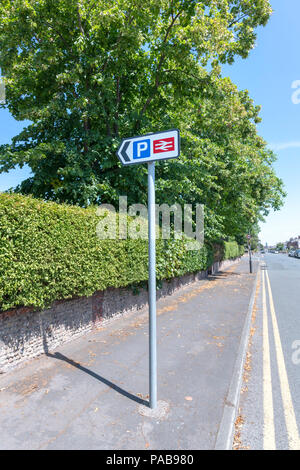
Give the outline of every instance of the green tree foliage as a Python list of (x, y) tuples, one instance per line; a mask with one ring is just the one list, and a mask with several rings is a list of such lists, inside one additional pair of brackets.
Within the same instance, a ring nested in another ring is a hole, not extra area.
[(272, 166), (275, 157), (257, 133), (256, 124), (259, 120), (259, 108), (253, 104), (246, 91), (241, 92), (228, 79), (221, 76), (221, 63), (233, 63), (235, 56), (246, 57), (255, 44), (257, 26), (266, 24), (271, 13), (269, 0), (114, 0), (33, 0), (2, 0), (0, 7), (0, 65), (5, 74), (8, 108), (16, 119), (27, 119), (32, 123), (0, 151), (0, 169), (4, 171), (28, 163), (34, 175), (17, 187), (16, 191), (46, 199), (84, 206), (106, 202), (116, 202), (119, 195), (127, 195), (129, 203), (146, 201), (146, 165), (122, 168), (115, 154), (121, 138), (176, 127), (180, 128), (182, 139), (182, 154), (179, 160), (157, 163), (157, 203), (201, 203), (206, 205), (206, 238), (211, 239), (229, 236), (241, 237), (247, 230), (249, 223), (254, 223), (272, 208), (279, 209), (283, 193), (281, 181), (275, 175)]

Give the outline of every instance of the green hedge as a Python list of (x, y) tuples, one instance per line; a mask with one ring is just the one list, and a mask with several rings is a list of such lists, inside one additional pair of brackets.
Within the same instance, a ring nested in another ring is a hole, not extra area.
[(244, 247), (239, 245), (238, 244), (236, 241), (230, 241), (228, 242), (224, 242), (224, 246), (223, 259), (231, 259), (236, 258), (244, 254)]
[[(96, 227), (99, 220), (95, 208), (84, 209), (74, 206), (61, 205), (49, 202), (45, 202), (29, 197), (1, 193), (0, 198), (0, 277), (1, 281), (0, 292), (0, 311), (20, 306), (44, 307), (55, 300), (70, 298), (74, 296), (90, 295), (96, 291), (111, 287), (124, 287), (148, 279), (147, 267), (148, 259), (147, 240), (99, 240), (96, 234)], [(212, 250), (205, 246), (199, 251), (187, 251), (185, 240), (157, 240), (157, 279), (167, 279), (205, 269), (212, 263), (213, 257)]]

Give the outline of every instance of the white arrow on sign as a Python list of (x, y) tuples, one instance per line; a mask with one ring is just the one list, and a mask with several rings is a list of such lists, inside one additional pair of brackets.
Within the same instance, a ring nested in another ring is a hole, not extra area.
[(123, 165), (128, 165), (142, 163), (173, 158), (177, 158), (180, 154), (180, 137), (178, 128), (158, 133), (153, 133), (141, 136), (123, 139), (117, 151), (117, 155)]

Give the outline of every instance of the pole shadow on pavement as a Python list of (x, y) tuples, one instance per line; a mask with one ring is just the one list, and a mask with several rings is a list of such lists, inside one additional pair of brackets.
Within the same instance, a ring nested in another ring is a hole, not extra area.
[(56, 352), (53, 354), (49, 352), (48, 344), (47, 342), (46, 327), (41, 317), (41, 322), (40, 327), (42, 335), (43, 346), (44, 352), (47, 357), (52, 358), (63, 361), (80, 370), (91, 376), (117, 392), (122, 395), (142, 405), (149, 407), (149, 401), (143, 399), (123, 389), (109, 380), (90, 370), (83, 366), (79, 363), (69, 358), (58, 352)]
[(88, 369), (77, 362), (69, 358), (58, 352), (53, 353), (46, 352), (46, 356), (63, 361), (80, 370), (86, 373), (97, 380), (114, 390), (120, 394), (136, 402), (145, 406), (149, 407), (149, 402), (123, 389), (109, 380)]

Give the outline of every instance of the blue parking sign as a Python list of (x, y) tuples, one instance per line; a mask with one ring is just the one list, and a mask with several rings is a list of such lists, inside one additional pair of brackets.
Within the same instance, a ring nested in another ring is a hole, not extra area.
[(172, 158), (177, 158), (180, 154), (180, 137), (178, 129), (171, 129), (171, 130), (147, 134), (145, 135), (132, 137), (123, 139), (117, 151), (117, 155), (122, 164), (125, 165), (149, 163), (152, 161), (164, 160)]
[(150, 145), (150, 139), (143, 139), (145, 140), (135, 141), (133, 143), (133, 159), (148, 158), (150, 157), (151, 150)]

